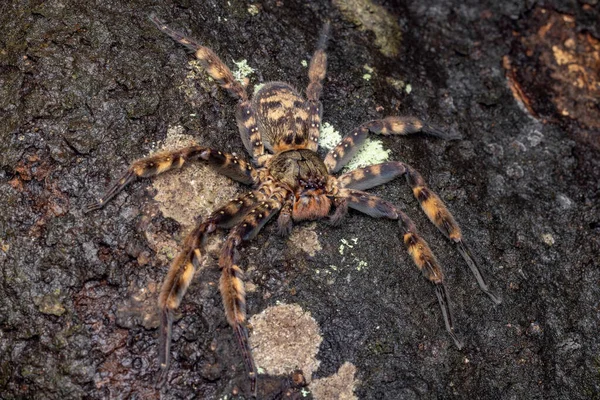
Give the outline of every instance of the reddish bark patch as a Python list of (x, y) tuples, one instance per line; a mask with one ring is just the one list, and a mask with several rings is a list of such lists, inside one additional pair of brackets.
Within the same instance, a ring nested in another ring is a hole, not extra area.
[(535, 118), (561, 123), (579, 139), (600, 149), (600, 41), (589, 33), (578, 29), (577, 21), (573, 16), (542, 8), (536, 8), (527, 19), (524, 19), (520, 30), (514, 33), (515, 39), (509, 55), (505, 56), (504, 64), (511, 89), (514, 95), (528, 110)]

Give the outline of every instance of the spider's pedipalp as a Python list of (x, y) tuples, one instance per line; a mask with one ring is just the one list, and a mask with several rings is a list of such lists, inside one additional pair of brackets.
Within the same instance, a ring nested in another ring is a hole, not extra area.
[(398, 215), (396, 207), (389, 202), (368, 193), (352, 189), (340, 189), (338, 196), (347, 202), (347, 207), (355, 209), (374, 218), (382, 218), (397, 219)]
[(285, 202), (279, 214), (277, 222), (278, 230), (279, 234), (284, 237), (289, 236), (293, 228), (292, 215), (294, 200), (293, 196), (290, 196)]
[(231, 154), (225, 153), (202, 146), (196, 145), (172, 151), (161, 152), (145, 158), (134, 161), (124, 174), (115, 182), (99, 200), (86, 206), (84, 211), (88, 212), (102, 208), (105, 204), (122, 190), (130, 183), (139, 178), (153, 177), (169, 170), (183, 167), (186, 162), (201, 160), (216, 168), (219, 172), (228, 177), (244, 184), (254, 184), (257, 178), (255, 169), (247, 162)]
[(382, 135), (406, 135), (420, 132), (440, 138), (450, 140), (458, 138), (453, 134), (446, 134), (442, 131), (414, 117), (397, 117), (392, 116), (379, 120), (375, 120), (364, 123), (342, 139), (340, 143), (328, 153), (324, 161), (327, 167), (329, 172), (337, 172), (350, 161), (365, 141), (369, 132)]

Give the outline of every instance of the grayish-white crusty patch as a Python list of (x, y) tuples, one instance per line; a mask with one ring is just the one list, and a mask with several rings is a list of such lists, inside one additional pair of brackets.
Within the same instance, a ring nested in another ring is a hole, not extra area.
[(259, 314), (252, 316), (250, 322), (252, 329), (250, 341), (256, 363), (265, 372), (272, 375), (281, 375), (288, 374), (297, 369), (302, 370), (307, 381), (311, 380), (312, 373), (317, 370), (320, 362), (316, 357), (322, 338), (319, 327), (309, 312), (305, 312), (298, 304), (280, 304), (268, 308)]

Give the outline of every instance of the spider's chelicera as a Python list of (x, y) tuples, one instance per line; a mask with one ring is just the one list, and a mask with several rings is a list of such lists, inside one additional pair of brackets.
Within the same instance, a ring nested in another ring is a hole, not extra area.
[(192, 50), (209, 75), (238, 100), (236, 118), (243, 144), (252, 158), (252, 164), (234, 155), (197, 145), (174, 151), (160, 153), (135, 161), (102, 198), (87, 207), (87, 211), (101, 208), (128, 184), (137, 178), (154, 176), (192, 161), (206, 162), (228, 177), (251, 186), (252, 190), (217, 209), (188, 235), (180, 252), (173, 262), (160, 292), (159, 303), (161, 318), (159, 361), (162, 374), (168, 369), (173, 315), (203, 259), (203, 246), (206, 236), (218, 228), (230, 229), (219, 258), (221, 271), (220, 290), (228, 322), (234, 329), (250, 380), (252, 393), (256, 391), (256, 368), (249, 345), (246, 325), (245, 294), (241, 270), (234, 258), (235, 248), (256, 236), (265, 223), (278, 214), (277, 223), (280, 233), (289, 235), (294, 221), (310, 220), (328, 217), (334, 223), (339, 223), (351, 207), (372, 217), (398, 220), (405, 245), (415, 264), (435, 287), (447, 331), (459, 349), (463, 346), (455, 334), (451, 312), (442, 272), (437, 260), (409, 217), (391, 203), (363, 191), (404, 175), (425, 214), (456, 247), (474, 274), (481, 289), (496, 303), (501, 302), (488, 288), (456, 222), (440, 198), (431, 190), (418, 172), (406, 163), (394, 161), (357, 169), (339, 176), (334, 176), (354, 155), (370, 133), (385, 135), (405, 135), (419, 132), (446, 139), (454, 138), (414, 117), (389, 117), (364, 123), (348, 135), (322, 159), (317, 153), (322, 111), (322, 106), (319, 100), (326, 69), (325, 47), (330, 25), (325, 24), (309, 67), (309, 82), (306, 92), (306, 100), (289, 84), (281, 82), (266, 83), (250, 100), (243, 85), (235, 80), (230, 70), (210, 49), (171, 29), (156, 17), (150, 16), (158, 28), (176, 41)]

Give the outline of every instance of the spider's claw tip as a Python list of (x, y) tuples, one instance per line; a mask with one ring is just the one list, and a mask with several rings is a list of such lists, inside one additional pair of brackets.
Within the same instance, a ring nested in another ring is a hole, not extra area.
[(489, 291), (488, 291), (486, 292), (485, 292), (488, 296), (494, 303), (496, 305), (500, 305), (502, 302), (502, 298)]
[(104, 203), (97, 201), (99, 202), (93, 202), (86, 205), (83, 209), (83, 213), (86, 214), (93, 211), (100, 209), (103, 207)]
[(454, 343), (458, 350), (462, 350), (464, 346), (464, 344), (458, 338), (453, 331), (452, 332), (448, 332), (452, 339), (453, 339)]

